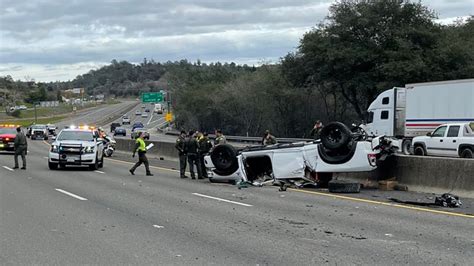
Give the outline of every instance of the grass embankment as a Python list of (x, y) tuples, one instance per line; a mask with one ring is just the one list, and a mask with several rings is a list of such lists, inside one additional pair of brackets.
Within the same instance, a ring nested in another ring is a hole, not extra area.
[[(17, 120), (10, 120), (4, 121), (0, 120), (0, 124), (11, 124), (18, 125), (26, 127), (31, 125), (35, 122), (34, 117), (32, 118)], [(63, 116), (56, 116), (48, 118), (38, 118), (37, 120), (37, 124), (53, 124), (62, 120), (66, 118), (68, 116), (64, 115), (61, 115)]]

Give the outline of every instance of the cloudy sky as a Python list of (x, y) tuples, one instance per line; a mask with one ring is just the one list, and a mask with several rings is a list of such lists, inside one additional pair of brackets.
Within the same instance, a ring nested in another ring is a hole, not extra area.
[[(38, 81), (68, 80), (108, 63), (113, 59), (134, 62), (142, 62), (144, 57), (158, 61), (187, 59), (193, 61), (199, 59), (204, 62), (221, 61), (251, 64), (258, 64), (264, 62), (277, 62), (281, 56), (295, 49), (301, 36), (324, 18), (332, 1), (322, 0), (145, 0), (137, 1), (111, 0), (0, 0), (0, 76), (10, 75), (15, 79), (33, 78)], [(464, 17), (474, 14), (474, 0), (424, 0), (425, 4), (437, 11), (440, 20), (446, 23), (457, 17)]]

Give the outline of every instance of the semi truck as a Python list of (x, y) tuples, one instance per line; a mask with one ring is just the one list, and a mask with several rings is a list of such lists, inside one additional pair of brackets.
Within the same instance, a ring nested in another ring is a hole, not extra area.
[(405, 87), (395, 87), (381, 93), (370, 105), (368, 109), (367, 124), (363, 127), (369, 136), (379, 136), (383, 135), (393, 138), (402, 153), (409, 154), (412, 143), (412, 139), (417, 136), (425, 135), (433, 130), (442, 124), (451, 123), (465, 123), (474, 121), (474, 79), (463, 79), (461, 80), (456, 80), (410, 84), (406, 84)]
[(162, 105), (163, 104), (158, 103), (156, 104), (155, 104), (154, 108), (154, 112), (158, 114), (163, 114), (163, 109), (164, 109)]

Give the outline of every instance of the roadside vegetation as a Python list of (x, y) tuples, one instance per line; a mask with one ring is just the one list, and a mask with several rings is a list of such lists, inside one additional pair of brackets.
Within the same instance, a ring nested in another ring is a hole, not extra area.
[(315, 121), (319, 119), (325, 122), (335, 120), (347, 123), (359, 122), (365, 118), (365, 111), (372, 100), (382, 91), (409, 83), (470, 78), (474, 76), (474, 20), (472, 16), (465, 21), (459, 21), (451, 25), (436, 24), (436, 11), (430, 10), (419, 2), (382, 0), (378, 1), (339, 1), (332, 5), (327, 18), (303, 35), (296, 51), (283, 55), (278, 63), (258, 66), (237, 65), (233, 63), (212, 63), (190, 62), (186, 60), (162, 63), (144, 59), (142, 63), (137, 65), (124, 61), (113, 60), (110, 65), (80, 76), (69, 82), (35, 83), (14, 81), (9, 77), (0, 78), (0, 104), (17, 101), (32, 102), (39, 99), (57, 99), (60, 90), (78, 87), (85, 88), (89, 96), (101, 93), (118, 97), (136, 97), (143, 92), (169, 90), (178, 128), (210, 130), (221, 128), (226, 134), (259, 136), (267, 129), (278, 137), (307, 137)]

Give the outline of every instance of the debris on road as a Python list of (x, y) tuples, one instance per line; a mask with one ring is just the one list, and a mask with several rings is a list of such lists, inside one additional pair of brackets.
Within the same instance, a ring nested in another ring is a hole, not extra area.
[(458, 196), (449, 193), (445, 193), (438, 197), (436, 197), (434, 202), (429, 202), (407, 201), (401, 200), (394, 198), (390, 198), (388, 199), (394, 202), (413, 205), (422, 206), (439, 206), (444, 207), (457, 208), (461, 206), (462, 204)]

